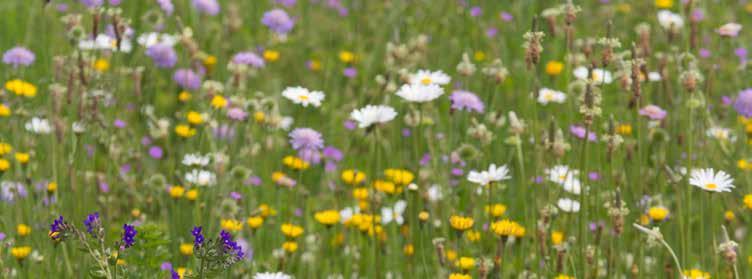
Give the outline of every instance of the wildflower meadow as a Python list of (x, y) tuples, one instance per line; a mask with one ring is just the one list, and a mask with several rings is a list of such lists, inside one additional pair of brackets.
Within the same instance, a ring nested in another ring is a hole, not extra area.
[(39, 0), (1, 0), (0, 9), (0, 278), (239, 278), (272, 279), (449, 278), (593, 279), (598, 278), (752, 278), (752, 81), (752, 53), (752, 1), (744, 0)]

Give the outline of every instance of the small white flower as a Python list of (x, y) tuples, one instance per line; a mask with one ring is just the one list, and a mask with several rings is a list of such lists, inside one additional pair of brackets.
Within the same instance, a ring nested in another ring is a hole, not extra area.
[(580, 203), (577, 201), (567, 198), (562, 198), (558, 200), (557, 205), (562, 211), (567, 212), (578, 212), (580, 209)]
[(185, 174), (185, 180), (190, 183), (200, 186), (213, 186), (216, 182), (216, 177), (214, 173), (205, 170), (193, 169), (192, 171)]
[(434, 84), (430, 84), (426, 85), (422, 84), (404, 84), (396, 93), (396, 94), (407, 101), (412, 102), (429, 102), (434, 100), (444, 94), (444, 89), (438, 85)]
[(695, 169), (691, 171), (689, 180), (689, 184), (696, 186), (707, 191), (716, 192), (730, 192), (733, 187), (734, 189), (733, 179), (730, 175), (723, 171), (718, 171), (717, 173), (711, 168), (707, 168), (705, 169)]
[(492, 182), (497, 182), (505, 180), (510, 179), (508, 166), (502, 165), (497, 167), (495, 164), (491, 164), (488, 169), (480, 172), (473, 170), (470, 171), (467, 177), (468, 181), (484, 186)]
[(718, 28), (717, 32), (722, 36), (729, 37), (736, 37), (741, 30), (743, 26), (739, 24), (734, 22), (732, 22), (730, 23), (725, 24)]
[(410, 84), (431, 85), (433, 84), (438, 85), (443, 85), (447, 84), (451, 81), (451, 77), (441, 71), (434, 71), (434, 72), (427, 70), (418, 70), (418, 72), (411, 75), (409, 79)]
[(399, 200), (391, 207), (381, 207), (381, 216), (382, 224), (386, 225), (392, 222), (396, 223), (401, 226), (404, 222), (403, 214), (407, 206), (407, 202), (403, 200)]
[[(87, 39), (79, 41), (78, 48), (84, 50), (102, 50), (117, 51), (117, 39), (110, 36), (106, 34), (98, 34), (95, 39)], [(129, 39), (121, 39), (119, 52), (129, 53), (132, 49), (132, 45)]]
[(358, 122), (358, 127), (362, 128), (366, 128), (374, 124), (383, 123), (389, 122), (394, 119), (397, 115), (396, 111), (392, 107), (381, 105), (367, 105), (366, 107), (352, 111), (350, 115), (352, 119)]
[(301, 87), (289, 87), (282, 91), (282, 94), (284, 97), (292, 101), (293, 103), (302, 105), (303, 107), (307, 107), (310, 105), (314, 107), (319, 107), (324, 99), (325, 97), (324, 93), (319, 91), (311, 91), (305, 88)]
[(737, 138), (731, 133), (730, 129), (725, 128), (721, 127), (710, 127), (706, 132), (706, 136), (713, 138), (720, 141), (727, 141), (734, 142)]
[(443, 199), (443, 194), (440, 186), (436, 184), (435, 184), (428, 188), (427, 193), (427, 197), (430, 202), (435, 202), (439, 201)]
[(662, 78), (660, 73), (658, 72), (649, 72), (648, 75), (648, 80), (651, 81), (660, 81)]
[(84, 133), (86, 130), (86, 125), (84, 122), (76, 121), (72, 123), (71, 128), (72, 126), (72, 131), (79, 134)]
[(592, 70), (594, 71), (590, 75), (588, 68), (584, 67), (585, 66), (580, 66), (575, 69), (573, 73), (576, 78), (583, 80), (589, 79), (596, 83), (610, 84), (613, 80), (612, 73), (604, 69), (597, 68)]
[(662, 10), (657, 13), (657, 17), (659, 25), (663, 28), (667, 30), (677, 30), (682, 28), (684, 24), (684, 21), (681, 15), (673, 13), (667, 10)]
[(545, 105), (549, 103), (549, 102), (558, 103), (563, 103), (566, 99), (566, 94), (562, 92), (547, 88), (543, 88), (539, 90), (538, 95), (537, 102), (543, 105)]
[(253, 279), (292, 279), (292, 276), (286, 274), (281, 272), (273, 272), (275, 273), (269, 272), (264, 272), (262, 273), (257, 273), (253, 275)]
[(579, 170), (571, 169), (567, 166), (561, 165), (557, 165), (545, 171), (549, 181), (556, 183), (562, 186), (564, 190), (570, 193), (577, 195), (581, 194), (581, 183), (577, 176), (579, 174)]
[(294, 121), (294, 120), (292, 117), (288, 116), (283, 116), (279, 122), (278, 127), (283, 130), (289, 130)]
[(154, 45), (159, 44), (174, 46), (178, 41), (178, 37), (175, 35), (167, 34), (152, 32), (147, 32), (149, 33), (144, 33), (140, 35), (137, 39), (138, 44), (144, 46), (142, 47), (148, 48)]
[(210, 156), (208, 155), (203, 155), (195, 153), (193, 154), (188, 154), (184, 155), (184, 157), (182, 161), (182, 164), (186, 166), (191, 166), (195, 165), (200, 166), (207, 166), (210, 160)]
[(50, 123), (47, 119), (34, 117), (24, 125), (25, 129), (30, 132), (37, 134), (48, 134), (52, 132), (52, 127)]
[(339, 211), (340, 217), (340, 221), (341, 223), (345, 223), (349, 221), (353, 216), (354, 214), (358, 214), (360, 211), (359, 207), (348, 207), (343, 209)]

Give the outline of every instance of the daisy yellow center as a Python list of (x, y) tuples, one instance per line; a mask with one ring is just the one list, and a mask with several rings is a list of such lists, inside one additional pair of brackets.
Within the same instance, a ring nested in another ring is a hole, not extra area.
[(707, 185), (706, 183), (706, 188), (709, 189), (713, 190), (717, 188), (717, 185), (713, 183), (708, 183)]
[(564, 181), (566, 179), (566, 175), (560, 175), (559, 178), (560, 180)]
[(545, 93), (544, 95), (544, 99), (547, 101), (551, 101), (553, 98), (553, 94), (549, 93)]
[(422, 79), (421, 78), (421, 83), (425, 85), (428, 85), (432, 83), (430, 82), (432, 82), (430, 78), (426, 77)]
[(309, 99), (310, 98), (306, 95), (300, 95), (298, 98), (303, 101), (305, 101)]

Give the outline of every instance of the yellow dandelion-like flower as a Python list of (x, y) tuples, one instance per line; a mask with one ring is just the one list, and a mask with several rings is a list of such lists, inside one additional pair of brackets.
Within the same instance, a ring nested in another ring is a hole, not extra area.
[(463, 270), (469, 270), (473, 268), (474, 268), (476, 262), (474, 258), (470, 257), (460, 257), (455, 263), (455, 265), (459, 268)]
[(507, 207), (502, 204), (498, 203), (496, 204), (488, 205), (485, 207), (485, 211), (490, 214), (494, 217), (499, 217), (503, 215), (506, 211)]
[(178, 124), (180, 125), (176, 125), (175, 130), (176, 134), (181, 137), (185, 138), (189, 138), (195, 135), (197, 131), (193, 128), (187, 125), (183, 124)]
[(307, 62), (309, 69), (313, 71), (317, 71), (321, 70), (322, 66), (321, 62), (317, 59), (312, 59)]
[(559, 75), (563, 71), (564, 65), (562, 62), (553, 60), (548, 62), (547, 63), (545, 67), (545, 71), (548, 75), (555, 76)]
[(497, 235), (501, 237), (510, 237), (508, 236), (520, 237), (524, 236), (526, 231), (524, 227), (522, 227), (519, 223), (505, 219), (504, 220), (498, 221), (491, 224), (491, 230)]
[(12, 147), (10, 144), (2, 142), (0, 142), (0, 156), (5, 155), (11, 152), (12, 151)]
[(330, 226), (336, 224), (340, 219), (340, 215), (338, 211), (336, 210), (323, 210), (325, 211), (320, 211), (315, 213), (314, 217), (316, 221), (324, 225)]
[(191, 93), (186, 91), (183, 91), (178, 94), (178, 100), (182, 102), (186, 102), (190, 100), (192, 98), (192, 94)]
[(573, 277), (568, 275), (560, 274), (553, 279), (576, 279)]
[(711, 278), (708, 272), (705, 272), (701, 270), (697, 269), (693, 269), (689, 270), (684, 270), (683, 275), (688, 279), (709, 279)]
[(228, 104), (228, 102), (226, 98), (220, 95), (216, 95), (212, 98), (211, 102), (211, 106), (216, 109), (220, 109), (226, 107)]
[(468, 274), (456, 273), (451, 273), (448, 278), (449, 279), (472, 279), (472, 276)]
[(395, 185), (396, 184), (389, 181), (377, 180), (372, 183), (374, 184), (373, 185), (374, 189), (387, 194), (397, 194), (402, 192), (402, 188)]
[(631, 135), (633, 129), (631, 124), (620, 124), (616, 127), (616, 131), (618, 134), (628, 136), (626, 135)]
[(351, 185), (357, 185), (363, 182), (366, 178), (365, 173), (362, 172), (354, 169), (348, 169), (341, 172), (341, 179), (342, 179), (344, 183)]
[(260, 216), (252, 216), (248, 218), (247, 221), (248, 226), (252, 229), (257, 229), (262, 226), (264, 222), (264, 218)]
[(407, 256), (412, 256), (414, 253), (414, 246), (411, 244), (407, 244), (403, 246), (403, 253)]
[(198, 197), (199, 193), (198, 190), (194, 189), (192, 190), (190, 190), (185, 193), (185, 198), (190, 201), (195, 201)]
[(743, 201), (744, 205), (749, 209), (752, 209), (752, 194), (748, 194), (744, 196)]
[(46, 188), (49, 193), (53, 193), (57, 191), (58, 187), (58, 184), (55, 182), (51, 182), (49, 183), (48, 183)]
[(661, 206), (656, 206), (658, 207), (652, 207), (648, 209), (648, 213), (647, 214), (650, 218), (652, 220), (656, 222), (664, 221), (668, 216), (670, 211), (666, 208)]
[(100, 59), (95, 60), (93, 64), (93, 67), (96, 71), (101, 72), (105, 72), (110, 69), (110, 64), (108, 60), (103, 58), (98, 58)]
[(16, 160), (17, 161), (22, 164), (24, 164), (28, 163), (30, 158), (30, 154), (28, 153), (16, 152), (14, 156)]
[(486, 53), (482, 51), (475, 51), (473, 57), (476, 62), (481, 62), (485, 60), (486, 58)]
[(11, 255), (16, 259), (20, 261), (23, 260), (28, 257), (32, 250), (30, 246), (17, 246), (19, 247), (15, 247), (11, 248)]
[(655, 0), (655, 5), (657, 8), (664, 9), (669, 9), (673, 7), (674, 1), (672, 0)]
[(450, 224), (451, 227), (456, 230), (460, 231), (464, 231), (469, 229), (473, 227), (474, 221), (472, 217), (465, 217), (456, 215), (452, 215), (449, 220)]
[(297, 242), (293, 241), (287, 241), (283, 243), (282, 247), (286, 252), (293, 253), (298, 250), (298, 246)]
[(221, 228), (227, 231), (236, 232), (241, 230), (243, 226), (241, 222), (237, 220), (231, 219), (222, 219), (220, 223)]
[(724, 219), (729, 222), (730, 222), (734, 221), (736, 217), (733, 211), (729, 210), (728, 210), (724, 212)]
[(16, 228), (16, 233), (17, 231), (18, 236), (23, 237), (28, 236), (31, 232), (32, 231), (31, 227), (25, 224), (18, 224)]
[(384, 175), (390, 180), (396, 184), (401, 185), (406, 185), (410, 184), (413, 180), (415, 175), (411, 172), (407, 170), (401, 169), (387, 169), (384, 171)]
[(179, 247), (180, 253), (185, 256), (191, 256), (193, 255), (193, 251), (194, 245), (191, 243), (181, 243)]
[(303, 227), (299, 226), (290, 223), (286, 223), (281, 225), (281, 231), (286, 237), (291, 238), (296, 238), (303, 234), (304, 230)]
[(364, 200), (368, 199), (369, 195), (368, 193), (368, 189), (364, 187), (359, 187), (361, 188), (355, 188), (352, 193), (354, 198), (358, 200)]
[(254, 121), (258, 123), (264, 123), (266, 116), (264, 112), (260, 111), (255, 111), (253, 115)]
[(560, 231), (553, 231), (551, 234), (551, 241), (553, 245), (560, 245), (563, 241), (564, 237), (564, 233)]
[(8, 170), (10, 167), (10, 162), (8, 160), (0, 158), (0, 172), (4, 172)]
[(185, 188), (181, 186), (176, 185), (169, 188), (169, 194), (172, 198), (177, 199), (183, 197), (183, 196), (185, 192)]
[(189, 111), (186, 115), (186, 120), (191, 124), (195, 125), (199, 125), (203, 123), (204, 121), (203, 117), (200, 113), (193, 111)]
[(341, 62), (348, 63), (348, 64), (354, 62), (356, 57), (354, 53), (349, 51), (340, 51), (339, 54), (339, 58)]
[(7, 117), (11, 115), (12, 113), (10, 108), (4, 104), (0, 104), (0, 117)]
[(304, 170), (308, 168), (309, 168), (310, 164), (304, 160), (298, 157), (294, 156), (287, 156), (283, 158), (283, 164), (288, 167), (294, 170)]
[(280, 57), (280, 53), (278, 51), (274, 50), (265, 50), (263, 53), (263, 57), (266, 61), (273, 62), (277, 61)]
[(481, 238), (481, 234), (479, 231), (475, 230), (470, 230), (465, 233), (465, 237), (466, 237), (468, 241), (472, 242), (476, 242), (480, 240)]

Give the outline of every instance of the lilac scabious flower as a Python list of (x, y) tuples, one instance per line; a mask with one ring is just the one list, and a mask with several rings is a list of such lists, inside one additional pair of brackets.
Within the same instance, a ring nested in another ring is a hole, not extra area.
[(235, 107), (228, 109), (227, 113), (227, 117), (233, 120), (240, 121), (242, 121), (246, 119), (248, 115), (248, 113), (243, 110), (243, 109)]
[(585, 128), (582, 126), (575, 125), (571, 125), (570, 128), (570, 132), (576, 137), (580, 139), (584, 139), (587, 133), (588, 142), (589, 141), (593, 142), (597, 140), (597, 138), (594, 132), (593, 131), (587, 132)]
[(96, 8), (101, 6), (104, 4), (104, 0), (80, 0), (81, 3), (89, 8)]
[(262, 68), (265, 66), (265, 62), (263, 58), (253, 52), (239, 52), (233, 56), (232, 61), (233, 63), (251, 66), (255, 68)]
[(319, 164), (321, 161), (321, 152), (317, 149), (313, 149), (305, 148), (299, 150), (297, 155), (303, 160), (310, 163), (315, 164)]
[(157, 3), (165, 14), (169, 16), (170, 14), (171, 16), (174, 11), (174, 6), (171, 0), (155, 0), (158, 2)]
[(137, 231), (133, 225), (125, 224), (123, 225), (123, 229), (122, 242), (123, 248), (127, 248), (132, 247), (135, 243), (135, 236), (137, 235)]
[(357, 69), (353, 67), (348, 67), (343, 70), (343, 75), (349, 78), (354, 78), (356, 75), (357, 77)]
[(95, 212), (86, 216), (88, 217), (83, 222), (86, 228), (87, 233), (92, 234), (90, 235), (95, 236), (95, 234), (94, 229), (98, 227), (101, 223), (100, 224), (99, 213)]
[(59, 216), (59, 218), (54, 220), (50, 227), (50, 230), (49, 234), (52, 239), (57, 240), (61, 238), (65, 223), (64, 220), (63, 216)]
[(310, 128), (297, 128), (289, 133), (290, 143), (295, 150), (308, 149), (313, 149), (317, 150), (324, 147), (324, 142), (321, 134), (318, 132)]
[(172, 68), (176, 64), (178, 59), (177, 54), (173, 48), (173, 47), (167, 44), (158, 43), (149, 47), (146, 51), (146, 55), (150, 57), (157, 67), (162, 68)]
[(204, 242), (204, 237), (202, 233), (202, 227), (198, 226), (199, 227), (194, 227), (191, 232), (194, 238), (194, 247), (200, 247)]
[(161, 147), (157, 146), (153, 146), (151, 147), (150, 147), (148, 152), (150, 156), (151, 157), (155, 159), (161, 159), (163, 156), (163, 151)]
[(449, 97), (451, 104), (451, 108), (456, 110), (473, 111), (480, 113), (483, 113), (484, 109), (484, 104), (477, 95), (473, 93), (468, 91), (459, 90), (453, 92)]
[(648, 105), (639, 110), (639, 114), (643, 116), (646, 116), (652, 120), (661, 120), (665, 118), (667, 114), (667, 112), (659, 107), (655, 105)]
[(275, 32), (281, 34), (286, 34), (291, 31), (295, 23), (291, 17), (282, 9), (274, 9), (264, 13), (261, 22), (270, 29)]
[(737, 112), (739, 114), (745, 117), (752, 117), (752, 88), (748, 88), (741, 91), (738, 95), (734, 103), (734, 108)]
[(220, 12), (220, 7), (219, 3), (215, 0), (193, 0), (192, 3), (193, 7), (200, 13), (202, 13), (213, 16), (216, 15)]
[(326, 158), (334, 161), (337, 162), (341, 161), (343, 159), (343, 155), (342, 151), (332, 146), (326, 146), (322, 151), (322, 155)]
[(184, 68), (176, 70), (173, 76), (173, 80), (182, 88), (192, 90), (196, 90), (200, 88), (201, 84), (201, 76), (192, 70)]
[(15, 47), (3, 53), (3, 63), (11, 65), (15, 68), (19, 66), (28, 66), (32, 64), (35, 60), (35, 54), (29, 50), (23, 47)]
[(478, 6), (473, 6), (470, 10), (470, 15), (473, 17), (477, 17), (482, 15), (482, 8)]
[(235, 254), (237, 259), (241, 259), (244, 257), (244, 253), (242, 252), (242, 248), (237, 242), (233, 241), (232, 236), (229, 232), (222, 230), (220, 234), (221, 239), (224, 246), (225, 252), (233, 253)]

